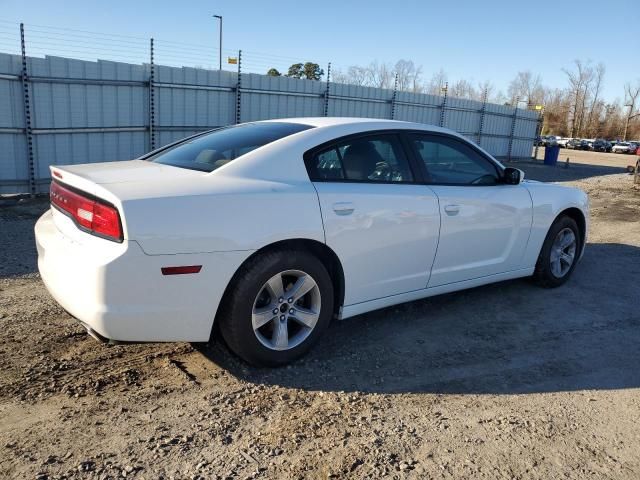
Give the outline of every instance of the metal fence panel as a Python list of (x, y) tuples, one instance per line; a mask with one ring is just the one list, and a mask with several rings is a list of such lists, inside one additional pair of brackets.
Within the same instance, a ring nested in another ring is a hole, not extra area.
[(148, 151), (147, 144), (147, 134), (143, 131), (137, 132), (99, 132), (85, 133), (81, 132), (44, 134), (35, 135), (35, 144), (38, 155), (38, 165), (37, 178), (49, 178), (48, 166), (58, 164), (78, 164), (131, 159), (139, 156)]
[[(137, 157), (149, 150), (151, 143), (150, 131), (153, 127), (156, 147), (210, 128), (248, 121), (275, 118), (329, 115), (394, 119), (444, 126), (458, 131), (497, 157), (530, 157), (538, 120), (537, 112), (463, 99), (408, 92), (368, 87), (235, 72), (145, 64), (141, 65), (101, 60), (95, 62), (52, 56), (42, 58), (26, 57), (31, 110), (35, 175), (34, 183), (44, 192), (49, 184), (49, 165), (123, 160)], [(0, 193), (24, 192), (29, 190), (29, 173), (23, 97), (21, 56), (0, 53)], [(154, 109), (149, 107), (153, 97)]]
[(12, 75), (20, 75), (21, 71), (21, 56), (19, 55), (4, 53), (0, 53), (0, 73)]
[(22, 133), (0, 133), (0, 193), (9, 193), (24, 192), (28, 191), (28, 167), (26, 141), (26, 136)]
[(527, 139), (514, 139), (512, 146), (512, 157), (517, 158), (526, 158), (531, 157), (532, 153), (532, 144), (531, 140)]
[(235, 108), (236, 96), (233, 90), (237, 81), (237, 74), (233, 72), (219, 71), (211, 71), (187, 67), (182, 68), (163, 66), (155, 66), (155, 90), (156, 100), (155, 125), (160, 131), (164, 128), (172, 128), (172, 132), (163, 132), (158, 135), (158, 142), (156, 146), (160, 146), (185, 136), (194, 131), (231, 124), (235, 122)]
[(28, 186), (28, 181), (24, 185), (20, 185), (21, 180), (26, 180), (28, 174), (26, 140), (24, 133), (24, 111), (22, 93), (22, 87), (19, 76), (21, 72), (21, 57), (17, 55), (0, 54), (0, 193), (12, 193), (18, 191), (25, 191)]
[(485, 116), (484, 124), (483, 133), (490, 135), (504, 135), (508, 136), (509, 134), (512, 122), (512, 116), (498, 116), (487, 112)]
[(242, 74), (242, 80), (241, 121), (253, 121), (276, 118), (299, 117), (309, 117), (322, 116), (324, 109), (324, 92), (326, 88), (326, 83), (318, 81), (301, 81), (293, 78), (268, 76), (256, 74)]
[(17, 79), (4, 79), (0, 78), (0, 128), (24, 128), (24, 113), (21, 82)]
[(398, 120), (435, 125), (439, 125), (440, 114), (441, 110), (442, 98), (427, 94), (415, 93), (402, 91), (397, 92), (394, 118)]
[(393, 95), (392, 90), (380, 89), (369, 87), (341, 84), (330, 84), (330, 96), (328, 116), (356, 117), (380, 118), (387, 119), (391, 117), (391, 105), (390, 101)]
[(171, 143), (186, 137), (190, 136), (208, 129), (209, 128), (201, 128), (195, 129), (180, 129), (172, 130), (160, 131), (156, 133), (158, 139), (157, 144), (158, 147)]
[(482, 136), (480, 146), (496, 157), (503, 158), (508, 156), (508, 149), (509, 141), (508, 137), (496, 137)]

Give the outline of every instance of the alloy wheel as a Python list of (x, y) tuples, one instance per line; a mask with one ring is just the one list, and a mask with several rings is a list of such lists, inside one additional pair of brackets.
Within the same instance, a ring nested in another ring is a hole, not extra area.
[(577, 240), (574, 231), (570, 228), (563, 228), (557, 235), (551, 248), (550, 257), (551, 273), (557, 278), (562, 278), (569, 272), (574, 262), (577, 248)]
[(315, 280), (308, 274), (299, 270), (287, 270), (274, 275), (262, 286), (253, 303), (252, 316), (252, 325), (254, 333), (261, 344), (270, 349), (280, 351), (292, 349), (304, 342), (312, 332), (320, 316), (321, 302), (320, 290)]

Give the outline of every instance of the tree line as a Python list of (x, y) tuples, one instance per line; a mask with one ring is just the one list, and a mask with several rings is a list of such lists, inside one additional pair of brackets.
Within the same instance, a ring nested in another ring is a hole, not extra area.
[[(344, 70), (331, 70), (331, 82), (392, 89), (397, 82), (397, 90), (440, 95), (446, 91), (448, 96), (509, 105), (517, 105), (523, 108), (542, 108), (544, 113), (542, 133), (577, 138), (638, 139), (640, 135), (640, 78), (626, 83), (620, 98), (610, 101), (602, 97), (606, 69), (603, 64), (575, 60), (569, 68), (562, 69), (566, 79), (565, 87), (551, 87), (543, 84), (541, 76), (529, 70), (518, 72), (508, 86), (506, 93), (498, 89), (490, 80), (475, 82), (464, 79), (449, 80), (447, 73), (441, 69), (426, 79), (422, 67), (409, 60), (400, 59), (394, 65), (375, 61), (366, 66), (353, 65)], [(315, 62), (292, 64), (284, 76), (301, 79), (321, 80), (325, 71)], [(282, 75), (276, 68), (270, 68), (266, 75), (277, 76)]]

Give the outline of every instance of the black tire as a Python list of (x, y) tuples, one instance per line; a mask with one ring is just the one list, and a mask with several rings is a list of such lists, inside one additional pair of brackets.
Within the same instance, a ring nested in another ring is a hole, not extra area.
[[(546, 288), (555, 288), (564, 284), (572, 274), (578, 261), (582, 247), (582, 239), (576, 222), (570, 217), (563, 215), (556, 219), (550, 228), (546, 237), (537, 261), (533, 277), (534, 281), (539, 285)], [(551, 269), (551, 253), (552, 247), (557, 235), (566, 228), (571, 229), (575, 236), (577, 245), (573, 262), (567, 273), (560, 277), (555, 276)]]
[[(275, 250), (257, 256), (249, 260), (236, 274), (226, 293), (216, 319), (219, 325), (220, 333), (230, 349), (242, 359), (255, 366), (280, 366), (291, 362), (301, 357), (314, 345), (330, 323), (333, 313), (333, 285), (330, 277), (321, 261), (311, 254), (303, 251)], [(300, 344), (288, 350), (274, 350), (267, 347), (258, 340), (252, 325), (252, 312), (255, 299), (264, 285), (271, 277), (287, 270), (300, 270), (311, 276), (318, 286), (321, 300), (319, 317), (309, 336)]]

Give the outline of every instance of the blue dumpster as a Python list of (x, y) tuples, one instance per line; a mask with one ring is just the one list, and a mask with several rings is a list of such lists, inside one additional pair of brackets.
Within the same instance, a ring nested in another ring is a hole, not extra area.
[(552, 146), (547, 146), (545, 149), (544, 160), (544, 164), (547, 165), (555, 166), (557, 163), (560, 150), (560, 146), (556, 145)]

